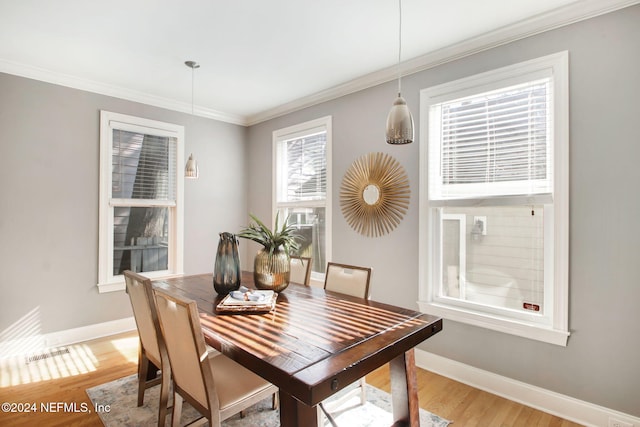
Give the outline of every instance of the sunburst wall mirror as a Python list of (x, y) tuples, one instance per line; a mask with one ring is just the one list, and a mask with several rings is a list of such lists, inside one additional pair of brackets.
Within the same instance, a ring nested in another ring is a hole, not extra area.
[(396, 159), (386, 153), (376, 152), (367, 154), (355, 160), (344, 175), (340, 189), (340, 204), (343, 215), (348, 223), (356, 232), (369, 237), (377, 237), (391, 232), (402, 220), (408, 209), (410, 197), (410, 187), (408, 178), (404, 169)]

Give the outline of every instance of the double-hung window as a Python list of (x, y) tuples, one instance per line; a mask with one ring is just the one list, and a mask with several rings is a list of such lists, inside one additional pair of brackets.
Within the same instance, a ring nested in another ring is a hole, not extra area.
[(183, 225), (183, 179), (180, 166), (183, 161), (183, 127), (176, 125), (114, 113), (101, 111), (101, 161), (99, 237), (99, 291), (104, 292), (124, 289), (123, 271), (128, 270), (141, 272), (150, 277), (158, 277), (182, 273)]
[(568, 331), (568, 68), (567, 52), (563, 52), (422, 90), (421, 94), (420, 199), (420, 305), (422, 310), (453, 320), (566, 346)]
[(312, 279), (319, 280), (323, 277), (327, 260), (330, 259), (331, 213), (331, 117), (329, 116), (290, 127), (274, 131), (273, 136), (274, 189), (273, 190), (275, 210), (279, 212), (280, 218), (290, 217), (288, 222), (297, 226), (300, 245), (297, 255), (312, 258)]

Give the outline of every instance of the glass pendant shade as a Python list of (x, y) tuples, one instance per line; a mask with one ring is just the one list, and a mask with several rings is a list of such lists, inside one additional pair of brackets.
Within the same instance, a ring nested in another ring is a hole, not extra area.
[(414, 125), (413, 118), (404, 98), (399, 94), (392, 107), (388, 115), (386, 129), (386, 141), (388, 144), (397, 145), (413, 143), (414, 137)]
[(414, 127), (413, 118), (404, 98), (401, 95), (401, 79), (402, 75), (400, 66), (401, 62), (402, 42), (402, 0), (398, 0), (399, 10), (399, 27), (398, 50), (398, 95), (387, 117), (386, 130), (386, 143), (393, 145), (400, 145), (413, 143), (414, 138)]
[(192, 154), (191, 154), (186, 164), (185, 169), (185, 178), (189, 178), (193, 179), (198, 178), (199, 174), (199, 169), (196, 160), (194, 159)]

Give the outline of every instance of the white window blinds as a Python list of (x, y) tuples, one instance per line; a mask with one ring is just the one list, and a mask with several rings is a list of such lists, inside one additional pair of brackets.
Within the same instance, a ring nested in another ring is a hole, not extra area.
[(176, 199), (176, 185), (177, 143), (176, 138), (163, 136), (152, 135), (115, 129), (113, 133), (112, 182), (112, 197), (123, 199), (137, 199), (170, 201)]
[(296, 138), (283, 140), (278, 143), (278, 155), (281, 163), (284, 167), (279, 168), (280, 177), (277, 198), (279, 202), (300, 202), (326, 199), (327, 175), (326, 150), (326, 131), (315, 133)]
[(531, 195), (550, 194), (553, 188), (551, 171), (552, 135), (552, 100), (551, 79), (546, 78), (467, 97), (455, 99), (432, 105), (429, 112), (430, 128), (430, 161), (429, 194), (431, 200), (442, 200), (514, 195)]

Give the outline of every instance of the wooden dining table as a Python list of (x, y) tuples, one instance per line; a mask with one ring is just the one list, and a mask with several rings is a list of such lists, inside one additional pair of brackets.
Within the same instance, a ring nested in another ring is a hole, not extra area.
[[(213, 348), (264, 378), (279, 388), (281, 427), (317, 427), (317, 404), (374, 370), (386, 364), (390, 364), (391, 394), (394, 425), (420, 426), (414, 347), (442, 330), (442, 319), (408, 309), (292, 283), (278, 295), (274, 309), (265, 313), (222, 314), (215, 310), (222, 299), (213, 289), (213, 274), (201, 274), (154, 281), (154, 286), (196, 301), (198, 308), (205, 341)], [(242, 285), (253, 289), (253, 273), (242, 272)]]

